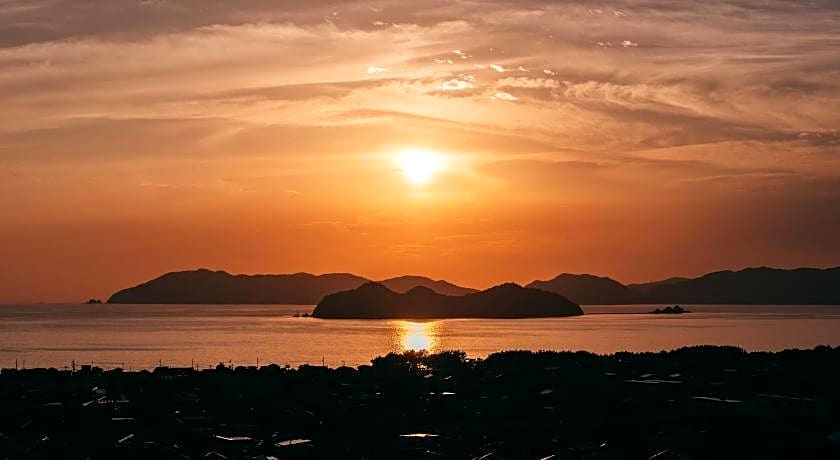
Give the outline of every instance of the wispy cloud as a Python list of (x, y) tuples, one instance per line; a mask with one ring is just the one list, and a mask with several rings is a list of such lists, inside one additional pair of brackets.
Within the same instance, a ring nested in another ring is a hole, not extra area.
[(456, 79), (450, 79), (452, 80), (444, 81), (441, 85), (441, 89), (449, 91), (455, 91), (469, 89), (473, 88), (474, 86), (473, 82), (468, 80)]
[(495, 93), (494, 97), (501, 100), (511, 101), (515, 101), (519, 98), (507, 92), (501, 91)]

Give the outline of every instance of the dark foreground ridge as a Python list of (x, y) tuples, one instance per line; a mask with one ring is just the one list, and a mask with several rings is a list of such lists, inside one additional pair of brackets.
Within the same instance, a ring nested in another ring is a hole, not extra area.
[(393, 291), (378, 283), (368, 283), (356, 289), (326, 296), (315, 308), (313, 316), (321, 318), (353, 318), (357, 319), (380, 318), (411, 319), (444, 318), (511, 318), (534, 317), (556, 317), (582, 315), (583, 311), (578, 306), (561, 295), (536, 289), (525, 288), (511, 283), (501, 285), (482, 291), (461, 296), (446, 296), (424, 287), (417, 287), (401, 294)]
[(840, 459), (840, 348), (820, 347), (814, 350), (751, 354), (731, 347), (692, 347), (664, 353), (597, 355), (584, 352), (504, 352), (479, 360), (467, 360), (460, 351), (431, 355), (413, 352), (373, 359), (371, 366), (331, 368), (305, 366), (295, 369), (275, 366), (206, 370), (167, 368), (139, 372), (105, 371), (90, 367), (78, 372), (50, 370), (1, 371), (0, 385), (0, 458), (85, 459), (271, 459), (361, 458), (560, 459)]

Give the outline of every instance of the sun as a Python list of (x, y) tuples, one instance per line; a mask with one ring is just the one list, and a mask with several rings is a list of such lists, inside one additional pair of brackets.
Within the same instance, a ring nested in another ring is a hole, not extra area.
[(441, 155), (434, 151), (414, 149), (408, 149), (399, 153), (399, 162), (402, 170), (406, 178), (413, 184), (421, 185), (428, 182), (442, 169), (443, 161)]

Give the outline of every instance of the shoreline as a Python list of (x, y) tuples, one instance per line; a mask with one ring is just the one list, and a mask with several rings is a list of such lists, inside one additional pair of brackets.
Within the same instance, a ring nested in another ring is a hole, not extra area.
[[(155, 368), (161, 358), (165, 364), (190, 365), (192, 360), (204, 367), (231, 360), (238, 365), (274, 362), (282, 364), (320, 363), (324, 357), (329, 365), (366, 364), (372, 356), (411, 349), (464, 350), (471, 357), (483, 357), (490, 353), (510, 349), (547, 350), (588, 350), (600, 353), (671, 350), (697, 344), (732, 345), (752, 351), (779, 351), (790, 348), (808, 349), (818, 345), (840, 346), (840, 310), (831, 307), (793, 308), (764, 307), (756, 311), (752, 307), (722, 308), (690, 305), (693, 314), (658, 317), (634, 314), (633, 310), (647, 313), (651, 306), (639, 307), (586, 307), (587, 315), (571, 318), (511, 320), (474, 319), (413, 322), (384, 320), (310, 321), (292, 316), (305, 310), (295, 307), (139, 307), (121, 308), (57, 307), (0, 309), (0, 367), (13, 367), (16, 360), (30, 367), (70, 367), (72, 362), (125, 363), (124, 369)], [(239, 333), (248, 334), (247, 344), (239, 340)]]
[(184, 362), (168, 359), (155, 360), (147, 365), (141, 365), (131, 361), (117, 359), (113, 361), (83, 360), (72, 359), (66, 364), (56, 366), (32, 365), (24, 359), (12, 359), (16, 367), (0, 362), (0, 378), (5, 374), (33, 372), (42, 373), (76, 374), (84, 368), (89, 372), (100, 373), (118, 372), (122, 374), (132, 374), (153, 372), (159, 369), (191, 370), (196, 373), (216, 370), (219, 365), (232, 369), (240, 369), (260, 370), (264, 368), (277, 367), (294, 370), (304, 367), (315, 367), (333, 370), (344, 368), (358, 369), (362, 367), (370, 366), (371, 362), (384, 356), (421, 354), (432, 355), (441, 355), (455, 352), (464, 354), (465, 360), (471, 362), (481, 362), (495, 356), (514, 353), (535, 354), (555, 354), (559, 355), (572, 354), (587, 355), (595, 358), (608, 359), (627, 355), (654, 356), (697, 349), (730, 349), (746, 354), (765, 354), (774, 355), (786, 353), (812, 352), (818, 350), (835, 348), (840, 350), (840, 346), (827, 343), (804, 347), (789, 347), (772, 350), (756, 350), (734, 345), (706, 343), (708, 344), (681, 345), (657, 350), (626, 350), (610, 352), (597, 352), (581, 349), (501, 349), (477, 356), (458, 350), (443, 348), (431, 351), (423, 349), (417, 350), (391, 351), (365, 361), (349, 361), (331, 357), (324, 357), (317, 359), (264, 361), (258, 358), (252, 361), (229, 360)]
[[(465, 362), (478, 363), (501, 356), (512, 354), (583, 355), (608, 360), (621, 356), (658, 356), (697, 350), (729, 350), (747, 355), (776, 355), (788, 353), (807, 353), (828, 350), (837, 350), (840, 357), (840, 345), (822, 344), (811, 347), (794, 347), (775, 350), (750, 350), (734, 345), (710, 344), (696, 344), (657, 350), (639, 351), (629, 350), (601, 353), (580, 349), (555, 350), (551, 349), (528, 350), (524, 349), (508, 349), (495, 351), (480, 357), (471, 356), (460, 350), (441, 349), (436, 351), (422, 350), (408, 350), (400, 352), (392, 352), (372, 358), (366, 362), (337, 365), (319, 364), (317, 360), (299, 361), (269, 361), (258, 364), (227, 361), (221, 361), (212, 365), (205, 363), (181, 363), (163, 359), (156, 365), (129, 368), (119, 365), (130, 362), (108, 362), (73, 360), (68, 365), (58, 366), (26, 366), (25, 360), (18, 360), (19, 367), (5, 367), (0, 364), (0, 378), (15, 373), (44, 373), (75, 374), (84, 372), (98, 374), (113, 372), (124, 374), (132, 374), (145, 373), (168, 369), (191, 370), (196, 373), (219, 370), (218, 365), (233, 370), (241, 369), (260, 370), (264, 368), (281, 367), (285, 369), (297, 370), (302, 367), (316, 367), (332, 370), (343, 368), (358, 369), (362, 367), (370, 366), (372, 362), (387, 356), (403, 356), (422, 355), (427, 356), (446, 355), (452, 353), (463, 353)], [(71, 369), (75, 363), (76, 370)], [(336, 360), (330, 359), (331, 364)]]

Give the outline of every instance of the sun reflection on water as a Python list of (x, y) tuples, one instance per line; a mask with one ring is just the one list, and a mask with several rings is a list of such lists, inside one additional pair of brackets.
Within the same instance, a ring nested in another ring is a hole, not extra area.
[(402, 352), (412, 350), (414, 351), (425, 350), (433, 352), (438, 348), (438, 322), (423, 322), (397, 321), (397, 327), (398, 339), (397, 344)]

